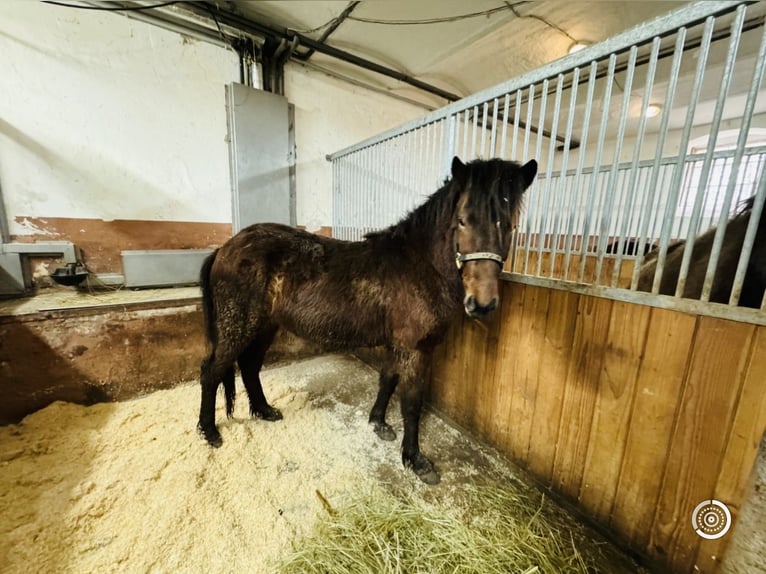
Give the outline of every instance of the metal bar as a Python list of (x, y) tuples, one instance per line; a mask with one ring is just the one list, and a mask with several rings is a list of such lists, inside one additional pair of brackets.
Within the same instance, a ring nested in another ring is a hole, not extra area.
[[(577, 93), (579, 85), (579, 79), (580, 69), (576, 67), (573, 72), (572, 85), (570, 92), (569, 110), (565, 134), (565, 140), (562, 158), (562, 162), (561, 173), (565, 174), (567, 170), (569, 157), (569, 142), (573, 128), (576, 105)], [(555, 266), (555, 261), (558, 249), (561, 227), (563, 220), (561, 209), (555, 209), (556, 221), (553, 237), (552, 252), (551, 256), (554, 263), (551, 266), (551, 272), (550, 276), (553, 277), (553, 273)], [(566, 204), (566, 198), (570, 196), (566, 190), (567, 178), (562, 174), (559, 178), (559, 183), (557, 195), (561, 197), (562, 203), (561, 208)], [(559, 75), (560, 80), (559, 87), (563, 81), (563, 75)], [(567, 236), (564, 241), (569, 245), (569, 239)], [(565, 209), (562, 213), (566, 213)], [(567, 278), (565, 274), (563, 278)]]
[(516, 160), (517, 156), (517, 145), (518, 139), (519, 121), (521, 112), (522, 90), (518, 89), (516, 96), (516, 102), (514, 110), (514, 121), (513, 138), (511, 154), (512, 159)]
[(689, 26), (712, 15), (733, 10), (732, 2), (725, 1), (699, 1), (678, 9), (666, 15), (640, 25), (597, 44), (541, 67), (531, 72), (489, 88), (446, 106), (421, 118), (382, 133), (329, 155), (328, 160), (349, 153), (358, 147), (365, 147), (386, 139), (396, 133), (413, 129), (433, 121), (438, 118), (469, 108), (502, 95), (519, 90), (548, 78), (570, 71), (576, 67), (587, 65), (606, 56), (643, 42), (648, 38), (665, 35), (674, 32), (681, 26)]
[(724, 207), (719, 219), (719, 224), (715, 234), (707, 269), (701, 297), (701, 301), (708, 301), (712, 290), (714, 275), (717, 268), (726, 228), (731, 198), (736, 184), (740, 166), (749, 131), (753, 113), (761, 82), (766, 64), (766, 28), (764, 28), (751, 82), (742, 116), (742, 121), (737, 141), (735, 154), (724, 200)]
[[(557, 140), (554, 137), (550, 139), (546, 184), (545, 200), (544, 205), (550, 207), (553, 203), (553, 209), (545, 209), (541, 214), (541, 218), (540, 231), (544, 238), (549, 237), (553, 240), (552, 233), (548, 233), (549, 226), (552, 232), (552, 226), (551, 218), (557, 211), (559, 207), (557, 198), (555, 194), (550, 175), (552, 171), (555, 158)], [(559, 117), (561, 104), (563, 75), (557, 77), (557, 88), (555, 93), (554, 106), (554, 113), (551, 128), (551, 133), (555, 135), (558, 130)], [(543, 240), (538, 247), (539, 252), (538, 259), (538, 275), (542, 275), (542, 249), (546, 240)], [(555, 246), (551, 245), (551, 254), (549, 262), (552, 274), (555, 261)]]
[[(524, 146), (522, 152), (522, 164), (527, 161), (530, 136), (530, 131), (528, 127), (531, 124), (534, 106), (535, 83), (529, 86), (529, 96), (527, 102), (527, 121), (524, 134)], [(527, 209), (526, 227), (525, 236), (525, 244), (524, 273), (526, 274), (528, 270), (529, 252), (531, 244), (532, 225), (531, 224), (531, 210)], [(526, 192), (528, 195), (535, 187)]]
[[(592, 110), (593, 99), (595, 93), (595, 89), (597, 66), (597, 62), (593, 61), (590, 66), (586, 99), (586, 106), (582, 125), (583, 129), (579, 151), (578, 164), (575, 173), (573, 185), (575, 190), (579, 190), (582, 177)], [(579, 221), (579, 200), (576, 200), (577, 211), (573, 210), (570, 216), (567, 234), (567, 244), (565, 249), (564, 278), (568, 280), (572, 249), (575, 248), (574, 242), (575, 220)]]
[[(675, 166), (668, 196), (666, 200), (659, 242), (659, 253), (657, 258), (654, 279), (651, 293), (658, 293), (664, 268), (671, 228), (677, 202), (678, 193), (683, 172), (681, 168), (686, 151), (685, 149), (679, 149), (679, 160)], [(659, 148), (664, 147), (664, 141), (667, 130), (682, 60), (687, 29), (683, 26), (679, 31), (676, 40), (676, 48), (672, 64), (665, 105), (663, 109), (662, 122), (660, 126), (662, 143)], [(691, 128), (691, 121), (687, 115), (687, 123), (685, 127), (686, 141), (688, 141), (688, 134), (687, 130)], [(693, 119), (693, 109), (691, 105), (687, 110), (691, 110)], [(700, 79), (695, 78), (695, 82)]]
[(498, 107), (499, 101), (497, 97), (493, 101), (493, 108), (491, 129), (490, 142), (490, 150), (489, 157), (495, 157), (497, 126), (497, 121)]
[(658, 308), (676, 310), (689, 314), (723, 318), (746, 323), (760, 325), (766, 325), (766, 310), (731, 306), (719, 303), (705, 303), (692, 299), (679, 299), (671, 296), (661, 295), (653, 295), (648, 293), (604, 286), (588, 285), (512, 273), (502, 273), (501, 279), (516, 283), (542, 287), (585, 295), (611, 299), (617, 301), (640, 304)]
[(482, 117), (481, 143), (481, 148), (480, 157), (486, 158), (485, 152), (486, 134), (486, 126), (488, 111), (488, 102), (484, 102), (483, 106)]
[(501, 146), (499, 156), (504, 159), (506, 158), (507, 129), (508, 125), (508, 116), (510, 101), (510, 94), (506, 94), (504, 98), (504, 105), (502, 117), (503, 119), (501, 139)]
[[(536, 189), (535, 200), (533, 207), (533, 225), (529, 232), (537, 231), (537, 250), (538, 254), (537, 265), (537, 275), (540, 275), (542, 249), (544, 241), (544, 230), (540, 230), (540, 225), (538, 213), (541, 209), (541, 205), (546, 195), (549, 183), (546, 179), (546, 186), (545, 190), (540, 190), (539, 185)], [(541, 125), (544, 125), (547, 105), (547, 88), (549, 83), (549, 79), (543, 80), (540, 102), (540, 111), (539, 116)], [(535, 157), (540, 158), (542, 154), (542, 145), (543, 139), (539, 133), (536, 135), (536, 146)]]
[(609, 60), (609, 69), (602, 102), (602, 114), (596, 150), (596, 154), (594, 162), (594, 175), (590, 183), (588, 198), (588, 202), (584, 217), (583, 235), (581, 249), (581, 258), (579, 276), (579, 282), (584, 282), (588, 245), (590, 241), (592, 223), (590, 214), (593, 213), (593, 209), (596, 189), (596, 185), (599, 179), (597, 175), (600, 169), (603, 151), (603, 145), (606, 138), (606, 131), (608, 122), (612, 88), (614, 73), (614, 68), (616, 64), (616, 58), (613, 54)]
[[(613, 200), (615, 195), (612, 191), (616, 184), (627, 119), (637, 54), (637, 49), (634, 45), (630, 50), (628, 71), (625, 81), (622, 107), (618, 127), (617, 139), (614, 151), (614, 156), (608, 184), (604, 211), (606, 216), (601, 221), (597, 252), (597, 259), (595, 275), (595, 283), (600, 282), (606, 244), (609, 236), (609, 225), (613, 210)], [(622, 242), (620, 238), (619, 244), (620, 248)]]
[(472, 134), (471, 146), (470, 159), (474, 159), (476, 156), (476, 150), (478, 131), (477, 132), (478, 114), (478, 106), (474, 106), (473, 111)]
[[(732, 34), (718, 97), (714, 112), (713, 123), (710, 129), (707, 152), (703, 161), (702, 170), (698, 187), (699, 191), (695, 196), (691, 217), (677, 283), (675, 295), (680, 298), (684, 291), (696, 237), (699, 231), (699, 223), (703, 201), (706, 195), (707, 185), (712, 159), (712, 155), (717, 139), (723, 110), (729, 87), (740, 37), (741, 26), (745, 13), (744, 6), (740, 6), (737, 11), (737, 15), (732, 25)], [(700, 93), (701, 77), (708, 57), (710, 42), (712, 35), (714, 19), (710, 17), (706, 22), (703, 40), (698, 57), (698, 69), (695, 77), (694, 106)], [(686, 138), (682, 144), (684, 149), (678, 151), (685, 151), (688, 144), (688, 134), (692, 125), (688, 125), (684, 131)], [(691, 123), (688, 113), (687, 122)]]
[[(641, 168), (639, 160), (646, 128), (647, 111), (651, 98), (661, 42), (660, 38), (654, 37), (648, 65), (647, 73), (639, 118), (639, 124), (634, 152), (628, 193), (631, 197), (635, 196)], [(636, 257), (631, 284), (631, 289), (635, 289), (634, 280), (637, 284), (638, 274), (645, 247), (639, 239), (636, 243)], [(612, 279), (612, 286), (616, 285), (621, 271), (622, 257), (622, 249), (620, 248)], [(631, 223), (633, 214), (634, 210), (631, 210)], [(644, 205), (645, 210), (650, 205)]]
[(754, 242), (760, 226), (764, 203), (766, 202), (766, 179), (762, 172), (758, 190), (756, 194), (750, 214), (750, 220), (749, 220), (735, 274), (729, 301), (729, 305), (738, 305), (741, 294), (745, 277), (750, 261)]

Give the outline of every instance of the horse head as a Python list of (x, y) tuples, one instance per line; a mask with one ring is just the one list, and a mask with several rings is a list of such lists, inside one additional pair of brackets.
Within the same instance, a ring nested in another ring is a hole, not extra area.
[(464, 164), (456, 156), (452, 163), (452, 183), (455, 188), (455, 205), (451, 230), (453, 237), (455, 260), (461, 276), (465, 294), (463, 302), (466, 313), (472, 318), (481, 318), (495, 310), (499, 303), (499, 280), (505, 258), (509, 250), (514, 219), (518, 211), (524, 191), (530, 186), (537, 172), (537, 163), (533, 159), (522, 166), (514, 162), (499, 160), (477, 161)]

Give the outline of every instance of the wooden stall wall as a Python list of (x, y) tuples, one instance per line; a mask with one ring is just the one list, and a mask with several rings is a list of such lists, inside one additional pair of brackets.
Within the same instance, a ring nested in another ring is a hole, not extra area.
[(509, 282), (504, 283), (501, 311), (486, 325), (466, 319), (457, 322), (435, 356), (430, 391), (432, 404), (440, 411), (514, 459), (545, 484), (576, 503), (585, 513), (637, 550), (650, 556), (666, 572), (714, 572), (719, 564), (728, 539), (704, 540), (692, 529), (691, 514), (698, 503), (713, 498), (723, 501), (732, 511), (734, 529), (766, 423), (766, 327), (757, 326)]

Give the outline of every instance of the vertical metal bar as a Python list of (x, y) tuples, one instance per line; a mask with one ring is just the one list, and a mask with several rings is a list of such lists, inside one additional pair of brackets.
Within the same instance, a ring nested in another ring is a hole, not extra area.
[(479, 157), (486, 158), (485, 152), (486, 136), (486, 125), (488, 113), (488, 102), (484, 102), (482, 110), (482, 120), (480, 136), (480, 150)]
[(511, 159), (516, 160), (518, 156), (517, 155), (517, 148), (519, 124), (519, 120), (521, 112), (522, 100), (522, 90), (517, 90), (516, 97), (516, 101), (514, 111), (514, 119), (513, 130), (511, 155)]
[(492, 122), (491, 127), (490, 148), (489, 157), (491, 158), (496, 156), (496, 150), (495, 152), (496, 144), (497, 120), (499, 99), (495, 97), (493, 101)]
[[(650, 193), (647, 209), (653, 212), (657, 209), (654, 200), (657, 184), (661, 171), (661, 160), (667, 134), (672, 104), (677, 83), (678, 72), (680, 68), (681, 57), (683, 52), (683, 42), (685, 37), (686, 29), (682, 27), (677, 37), (671, 69), (671, 74), (669, 82), (657, 139), (655, 156), (652, 169), (652, 174), (649, 185)], [(639, 238), (639, 246), (643, 245), (650, 219), (646, 218), (642, 227), (642, 232)], [(637, 284), (641, 261), (640, 254), (634, 269), (632, 284)]]
[[(563, 215), (567, 212), (564, 208), (570, 198), (566, 188), (568, 179), (567, 173), (569, 156), (576, 106), (577, 94), (579, 83), (580, 68), (575, 68), (573, 72), (572, 81), (570, 88), (570, 98), (568, 116), (565, 134), (564, 146), (560, 171), (561, 175), (558, 184), (557, 196), (561, 197), (561, 205), (557, 205), (555, 212), (556, 220), (553, 232), (553, 241), (551, 253), (552, 261), (550, 277), (554, 277), (553, 276), (561, 229), (564, 219)], [(559, 75), (559, 88), (563, 82), (563, 75)], [(569, 244), (569, 237), (565, 237), (565, 242), (568, 247)], [(566, 274), (564, 274), (562, 279), (566, 279)]]
[[(547, 193), (546, 192), (550, 183), (550, 179), (546, 178), (545, 183), (545, 191), (535, 193), (534, 212), (534, 228), (537, 232), (537, 268), (536, 275), (540, 276), (540, 271), (543, 260), (542, 261), (543, 246), (545, 242), (545, 229), (543, 229), (543, 218), (541, 213), (542, 205), (545, 201)], [(535, 157), (542, 157), (543, 151), (543, 137), (542, 132), (545, 127), (545, 113), (548, 103), (548, 87), (549, 81), (545, 78), (540, 95), (540, 117), (536, 141)], [(548, 169), (550, 173), (550, 165)]]
[(467, 161), (468, 153), (468, 145), (469, 123), (469, 110), (467, 109), (463, 112), (465, 117), (463, 129), (463, 149), (461, 158), (463, 162)]
[(470, 155), (470, 159), (474, 159), (476, 156), (477, 139), (478, 111), (478, 105), (473, 107), (472, 137), (471, 150)]
[(704, 282), (701, 300), (708, 302), (712, 288), (715, 272), (717, 268), (724, 237), (732, 195), (737, 182), (741, 161), (748, 136), (753, 113), (761, 82), (766, 64), (766, 28), (764, 28), (754, 70), (743, 113), (731, 171), (724, 199), (724, 208), (719, 219), (719, 224), (715, 234)]
[[(613, 191), (616, 185), (628, 114), (633, 79), (637, 56), (637, 47), (633, 46), (630, 50), (629, 58), (625, 81), (622, 107), (618, 127), (618, 132), (612, 165), (608, 181), (604, 213), (605, 217), (602, 217), (598, 242), (595, 281), (598, 285), (600, 281), (606, 244), (609, 237), (609, 224), (613, 214), (615, 193)], [(618, 241), (618, 248), (622, 248), (622, 236)]]
[(593, 174), (588, 195), (586, 210), (584, 216), (583, 235), (581, 249), (580, 248), (581, 257), (578, 282), (582, 283), (584, 282), (587, 253), (590, 241), (590, 237), (592, 224), (591, 217), (595, 201), (596, 186), (600, 179), (600, 171), (603, 152), (603, 145), (606, 138), (606, 132), (608, 121), (612, 87), (616, 62), (616, 57), (613, 53), (609, 58), (608, 71), (602, 104), (603, 108), (599, 132), (593, 169)]
[[(676, 163), (677, 177), (673, 182), (671, 191), (676, 191), (676, 187), (681, 188), (683, 172), (682, 166), (686, 159), (686, 151), (688, 147), (691, 128), (701, 88), (714, 28), (715, 19), (711, 17), (706, 20), (699, 52), (697, 56), (697, 72), (694, 78), (691, 99), (686, 117), (686, 122), (678, 155), (678, 162)], [(700, 180), (699, 192), (696, 196), (686, 237), (691, 241), (684, 248), (675, 296), (679, 297), (683, 294), (692, 254), (694, 247), (694, 238), (697, 234), (698, 226), (704, 193), (706, 185)], [(660, 238), (660, 251), (657, 262), (659, 266), (661, 257), (663, 264), (667, 253), (667, 246), (664, 252), (662, 248), (663, 243), (667, 244), (671, 230), (667, 229)], [(724, 73), (723, 85), (720, 94), (722, 102), (726, 97), (724, 90), (728, 90), (730, 70)], [(654, 281), (659, 283), (662, 277), (655, 273)], [(730, 51), (726, 66), (733, 62)], [(714, 129), (717, 137), (718, 129), (717, 122)], [(703, 173), (706, 168), (703, 163)], [(733, 42), (738, 44), (738, 39)], [(716, 119), (720, 122), (720, 116)]]
[[(532, 124), (532, 118), (534, 103), (535, 84), (529, 85), (529, 94), (527, 102), (527, 122), (524, 129), (524, 146), (522, 152), (522, 163), (527, 162), (530, 133), (530, 127)], [(528, 273), (529, 250), (531, 246), (532, 236), (531, 211), (527, 206), (526, 220), (525, 243), (525, 253), (523, 271), (524, 275)], [(533, 190), (529, 190), (525, 193), (529, 194)]]
[(580, 184), (583, 172), (591, 117), (593, 100), (595, 92), (596, 75), (598, 66), (596, 61), (591, 62), (588, 78), (588, 84), (586, 96), (586, 105), (583, 118), (580, 142), (580, 146), (578, 149), (578, 162), (572, 186), (573, 190), (573, 206), (569, 218), (567, 229), (567, 241), (565, 249), (565, 257), (563, 273), (564, 278), (568, 280), (572, 251), (575, 247), (575, 239), (576, 221), (579, 221), (580, 203), (579, 198)]
[(750, 214), (750, 218), (744, 239), (743, 244), (735, 274), (729, 301), (729, 305), (737, 305), (741, 296), (744, 280), (751, 257), (753, 245), (760, 225), (764, 204), (766, 201), (766, 178), (762, 174), (759, 185)]
[(503, 124), (502, 123), (501, 143), (499, 157), (506, 160), (506, 151), (508, 119), (509, 108), (510, 100), (510, 94), (506, 94), (504, 98), (504, 104), (502, 116)]
[[(540, 226), (541, 232), (552, 240), (554, 234), (548, 233), (549, 229), (552, 233), (552, 224), (550, 217), (557, 213), (560, 208), (558, 205), (558, 199), (554, 194), (554, 187), (552, 179), (553, 166), (555, 161), (555, 155), (557, 144), (557, 136), (562, 94), (563, 86), (563, 74), (559, 74), (557, 78), (557, 87), (554, 102), (554, 113), (550, 130), (550, 139), (545, 191), (543, 205), (548, 208), (541, 211)], [(542, 252), (543, 246), (542, 243), (538, 246), (538, 258), (537, 275), (542, 276)], [(551, 243), (550, 258), (551, 274), (554, 267), (555, 247)], [(541, 120), (541, 129), (545, 126)], [(554, 208), (550, 209), (552, 203)]]
[[(628, 191), (629, 197), (633, 198), (627, 229), (623, 227), (622, 237), (626, 236), (625, 231), (630, 229), (633, 215), (636, 211), (636, 186), (639, 180), (640, 171), (638, 167), (646, 126), (646, 113), (651, 97), (661, 41), (660, 38), (654, 38), (648, 66), (643, 98), (639, 118), (639, 124), (632, 163), (633, 169), (631, 170)], [(634, 275), (637, 279), (637, 271), (643, 258), (644, 246), (641, 239), (636, 237), (636, 259), (634, 265)], [(616, 285), (620, 276), (622, 261), (622, 247), (620, 246), (611, 284)], [(642, 212), (651, 206), (643, 205)], [(638, 232), (630, 234), (637, 236)], [(635, 290), (635, 285), (630, 287)], [(645, 194), (641, 194), (642, 200)]]

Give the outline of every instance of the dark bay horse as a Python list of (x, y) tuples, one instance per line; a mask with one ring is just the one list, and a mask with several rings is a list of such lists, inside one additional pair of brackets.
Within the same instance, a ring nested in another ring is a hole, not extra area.
[[(743, 202), (742, 209), (728, 221), (710, 296), (711, 302), (728, 303), (730, 298), (740, 254), (749, 222), (754, 201), (754, 196)], [(738, 306), (760, 308), (766, 286), (766, 219), (761, 217), (746, 272)], [(695, 241), (682, 297), (687, 298), (700, 299), (716, 229), (714, 227), (697, 237)], [(673, 295), (675, 293), (685, 248), (685, 241), (679, 241), (669, 245), (660, 283), (660, 294)], [(652, 251), (641, 268), (638, 284), (638, 291), (651, 291), (656, 269), (657, 251)]]
[(512, 220), (519, 208), (523, 194), (538, 172), (534, 159), (523, 165), (497, 159), (464, 163), (454, 157), (450, 176), (439, 190), (397, 224), (357, 242), (339, 241), (276, 224), (256, 224), (241, 231), (205, 260), (200, 274), (207, 337), (212, 347), (201, 368), (201, 404), (198, 428), (210, 445), (221, 446), (222, 438), (214, 423), (217, 387), (223, 383), (227, 415), (231, 416), (234, 399), (235, 362), (239, 366), (253, 416), (270, 421), (282, 419), (281, 413), (266, 401), (259, 376), (264, 356), (279, 328), (333, 349), (369, 346), (386, 346), (391, 352), (390, 362), (381, 370), (377, 397), (368, 418), (379, 438), (393, 441), (395, 434), (385, 417), (390, 397), (398, 384), (404, 425), (402, 459), (425, 483), (436, 484), (440, 478), (431, 461), (419, 451), (419, 424), (423, 395), (423, 374), (434, 346), (440, 341), (461, 304), (468, 316), (482, 318), (498, 306), (500, 271), (511, 240)]

